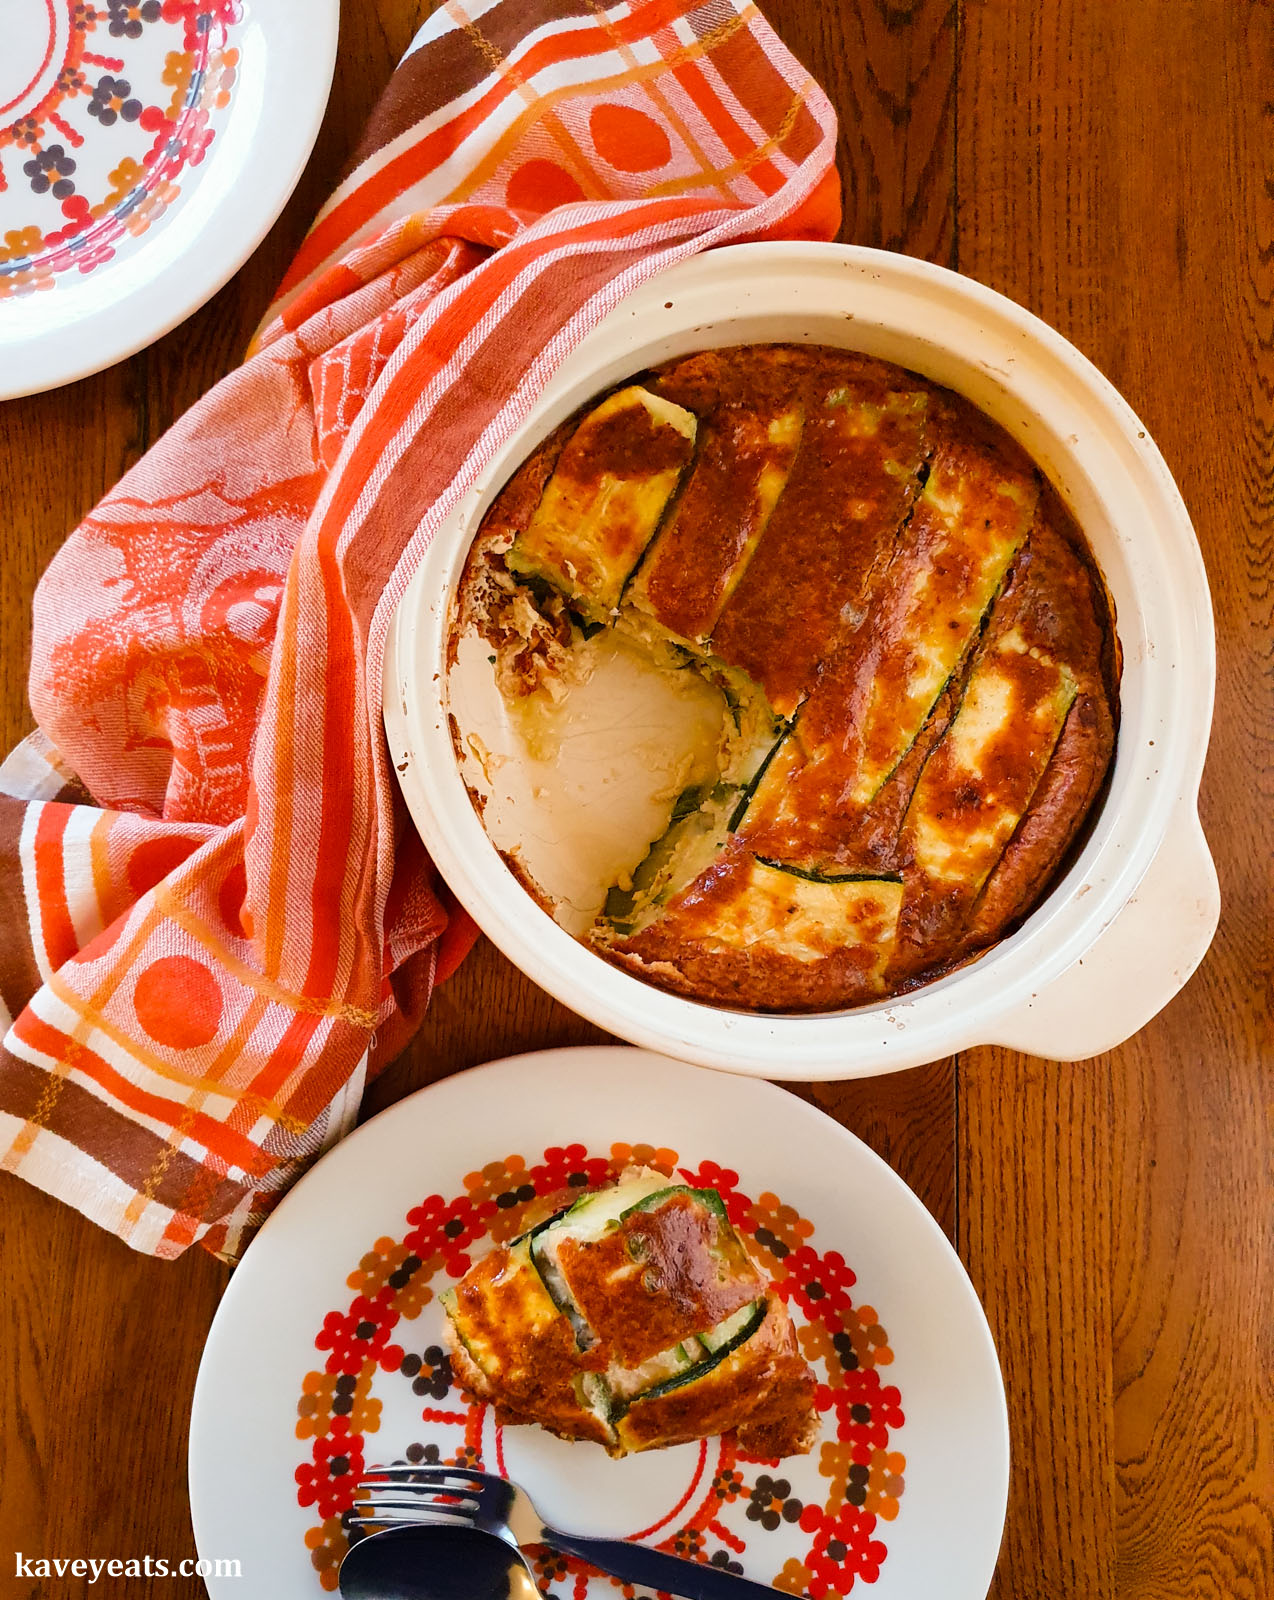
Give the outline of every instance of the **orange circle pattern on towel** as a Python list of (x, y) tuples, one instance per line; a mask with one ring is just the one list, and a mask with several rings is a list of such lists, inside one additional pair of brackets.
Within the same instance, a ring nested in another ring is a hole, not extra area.
[(589, 126), (595, 150), (600, 157), (618, 170), (630, 173), (645, 172), (664, 167), (671, 158), (672, 149), (668, 134), (660, 123), (647, 113), (631, 107), (604, 102), (590, 112)]
[(208, 1044), (216, 1036), (221, 1019), (222, 997), (218, 981), (205, 965), (187, 956), (175, 955), (158, 958), (142, 971), (135, 985), (133, 1003), (138, 1019), (152, 1040), (175, 1049), (189, 1049)]
[(542, 159), (533, 159), (519, 166), (509, 178), (506, 189), (507, 203), (511, 209), (541, 215), (556, 207), (576, 203), (587, 198), (578, 181), (558, 163)]

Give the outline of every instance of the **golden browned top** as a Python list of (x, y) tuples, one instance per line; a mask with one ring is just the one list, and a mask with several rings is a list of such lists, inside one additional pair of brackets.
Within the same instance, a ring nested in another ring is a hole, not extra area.
[(654, 1212), (633, 1215), (596, 1240), (563, 1242), (557, 1258), (566, 1285), (582, 1315), (612, 1359), (632, 1368), (683, 1340), (716, 1325), (765, 1293), (765, 1283), (724, 1220), (685, 1193), (672, 1196)]
[(792, 1323), (780, 1299), (771, 1296), (760, 1328), (741, 1347), (696, 1382), (636, 1401), (616, 1424), (620, 1442), (627, 1451), (672, 1445), (734, 1430), (744, 1452), (755, 1453), (757, 1424), (764, 1418), (773, 1455), (780, 1457), (809, 1449), (814, 1380), (799, 1351)]
[(569, 1436), (608, 1441), (607, 1430), (580, 1401), (574, 1385), (583, 1363), (570, 1326), (546, 1292), (527, 1251), (499, 1247), (478, 1261), (455, 1288), (455, 1307), (447, 1329), (464, 1328), (463, 1340), (451, 1340), (458, 1373), (469, 1390), (498, 1399), (509, 1411)]
[(712, 631), (712, 651), (727, 663), (743, 668), (764, 688), (776, 713), (790, 716), (807, 693), (817, 667), (838, 635), (845, 610), (862, 604), (868, 579), (915, 493), (922, 458), (927, 391), (900, 370), (862, 359), (844, 358), (833, 366), (816, 362), (792, 375), (790, 395), (804, 413), (799, 447), (764, 535)]

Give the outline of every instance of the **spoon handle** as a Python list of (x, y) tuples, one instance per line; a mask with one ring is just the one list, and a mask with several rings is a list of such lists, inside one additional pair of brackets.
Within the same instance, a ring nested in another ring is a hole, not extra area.
[(543, 1531), (544, 1540), (560, 1551), (580, 1557), (612, 1576), (691, 1600), (774, 1600), (777, 1593), (772, 1587), (752, 1581), (724, 1570), (629, 1542), (572, 1535), (545, 1527)]

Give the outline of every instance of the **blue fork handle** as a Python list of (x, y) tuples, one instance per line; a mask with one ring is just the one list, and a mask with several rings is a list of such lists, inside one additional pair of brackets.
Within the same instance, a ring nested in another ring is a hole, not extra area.
[(724, 1570), (629, 1542), (572, 1535), (544, 1527), (543, 1541), (561, 1552), (578, 1556), (612, 1576), (690, 1600), (776, 1600), (777, 1592), (770, 1586), (757, 1583)]

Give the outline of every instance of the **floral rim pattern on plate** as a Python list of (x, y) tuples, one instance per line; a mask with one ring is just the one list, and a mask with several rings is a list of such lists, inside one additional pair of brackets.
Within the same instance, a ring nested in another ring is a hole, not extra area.
[[(411, 1327), (435, 1298), (434, 1280), (456, 1281), (471, 1265), (470, 1247), (484, 1238), (502, 1244), (522, 1230), (529, 1208), (613, 1181), (636, 1161), (721, 1192), (730, 1218), (792, 1312), (803, 1353), (819, 1377), (815, 1403), (823, 1417), (823, 1435), (812, 1456), (774, 1463), (751, 1460), (726, 1439), (703, 1442), (692, 1482), (661, 1523), (633, 1534), (681, 1556), (723, 1567), (814, 1600), (875, 1581), (887, 1554), (878, 1526), (896, 1517), (906, 1461), (891, 1437), (904, 1422), (899, 1391), (880, 1377), (894, 1357), (874, 1308), (852, 1303), (853, 1272), (838, 1253), (814, 1250), (814, 1225), (768, 1191), (753, 1199), (738, 1189), (738, 1174), (707, 1160), (695, 1171), (679, 1166), (675, 1150), (617, 1144), (603, 1157), (576, 1145), (549, 1148), (535, 1165), (514, 1154), (467, 1175), (460, 1197), (430, 1196), (407, 1214), (404, 1237), (377, 1239), (348, 1278), (353, 1301), (328, 1313), (314, 1341), (325, 1362), (305, 1377), (298, 1403), (297, 1438), (310, 1443), (309, 1457), (296, 1469), (298, 1503), (318, 1516), (304, 1538), (322, 1590), (334, 1591), (340, 1559), (358, 1532), (350, 1524), (357, 1481), (377, 1454), (368, 1439), (380, 1431), (385, 1381), (409, 1383), (421, 1426), (398, 1460), (465, 1464), (503, 1472), (503, 1429), (457, 1388), (442, 1344), (410, 1335)], [(597, 1583), (633, 1591), (599, 1575), (583, 1561), (545, 1549), (536, 1556), (537, 1579), (544, 1594), (587, 1600)]]
[(46, 0), (48, 40), (39, 72), (0, 112), (0, 299), (53, 287), (70, 268), (84, 275), (114, 258), (120, 245), (143, 234), (181, 195), (180, 175), (203, 161), (215, 133), (213, 114), (228, 105), (239, 59), (229, 34), (243, 11), (238, 0)]

